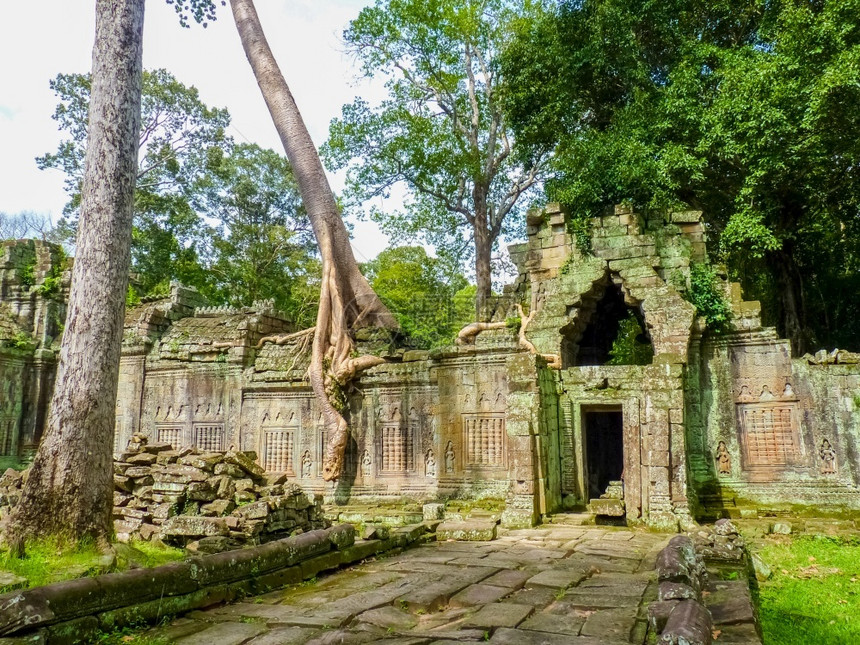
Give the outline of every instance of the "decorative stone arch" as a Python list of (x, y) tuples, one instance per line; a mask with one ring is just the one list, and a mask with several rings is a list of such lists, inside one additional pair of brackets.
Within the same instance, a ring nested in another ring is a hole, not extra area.
[[(592, 283), (590, 290), (578, 296), (579, 305), (566, 307), (566, 312), (569, 322), (558, 330), (561, 336), (559, 350), (563, 368), (579, 365), (590, 365), (605, 364), (607, 356), (595, 356), (593, 344), (583, 348), (583, 339), (589, 331), (608, 331), (602, 339), (604, 345), (608, 339), (610, 344), (619, 334), (621, 321), (627, 316), (628, 312), (632, 312), (646, 336), (649, 344), (651, 344), (648, 322), (640, 302), (630, 295), (619, 275), (606, 269), (602, 278)], [(592, 356), (584, 356), (582, 352), (590, 347), (592, 352)], [(609, 320), (605, 321), (600, 319), (608, 316)], [(614, 322), (615, 328), (610, 327)]]

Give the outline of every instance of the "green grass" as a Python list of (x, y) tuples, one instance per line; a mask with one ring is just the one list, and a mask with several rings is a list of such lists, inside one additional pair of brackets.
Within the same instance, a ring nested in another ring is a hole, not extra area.
[[(0, 568), (20, 576), (27, 578), (29, 588), (63, 580), (98, 574), (104, 572), (104, 562), (99, 563), (103, 555), (92, 543), (84, 542), (71, 548), (66, 544), (54, 540), (32, 543), (27, 546), (25, 558), (10, 557), (8, 551), (0, 551)], [(125, 568), (131, 559), (139, 566), (152, 567), (184, 558), (185, 553), (181, 550), (139, 541), (130, 548), (118, 545), (118, 564), (120, 569)]]
[(805, 536), (767, 544), (756, 551), (772, 569), (774, 574), (768, 581), (759, 583), (760, 616), (765, 645), (845, 645), (849, 643), (860, 643), (860, 539), (846, 540), (823, 536), (809, 537)]
[[(138, 552), (144, 556), (142, 558), (138, 555), (137, 563), (144, 567), (149, 568), (158, 566), (183, 559), (188, 554), (182, 549), (169, 547), (161, 544), (143, 541), (135, 541), (130, 545)], [(120, 553), (120, 560), (122, 560), (122, 554)]]

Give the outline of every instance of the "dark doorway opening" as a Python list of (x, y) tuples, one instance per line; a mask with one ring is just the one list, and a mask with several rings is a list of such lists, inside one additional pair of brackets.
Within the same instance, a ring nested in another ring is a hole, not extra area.
[(623, 433), (623, 417), (620, 409), (585, 410), (584, 417), (587, 494), (588, 499), (598, 499), (607, 489), (612, 481), (621, 481), (624, 468)]
[(562, 330), (562, 361), (564, 367), (613, 364), (620, 365), (634, 365), (651, 364), (653, 357), (653, 347), (641, 310), (626, 303), (621, 288), (609, 279), (602, 292), (582, 305), (587, 323), (578, 336), (574, 327)]

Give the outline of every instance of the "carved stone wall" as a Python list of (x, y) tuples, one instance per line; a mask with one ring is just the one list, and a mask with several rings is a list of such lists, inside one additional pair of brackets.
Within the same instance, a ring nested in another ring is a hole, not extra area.
[[(624, 503), (628, 520), (665, 528), (686, 527), (692, 509), (706, 515), (733, 514), (743, 506), (777, 508), (799, 503), (817, 507), (860, 508), (860, 356), (841, 352), (791, 359), (787, 343), (761, 325), (759, 303), (743, 301), (739, 287), (723, 278), (718, 283), (732, 307), (732, 328), (718, 336), (708, 330), (686, 299), (692, 263), (706, 260), (701, 213), (689, 212), (644, 216), (621, 206), (592, 222), (589, 243), (579, 245), (567, 231), (563, 210), (554, 205), (528, 215), (528, 242), (510, 248), (521, 274), (506, 290), (506, 303), (522, 302), (533, 315), (525, 333), (538, 352), (523, 350), (513, 329), (484, 332), (474, 343), (427, 352), (374, 346), (389, 362), (366, 371), (346, 395), (350, 431), (343, 477), (333, 484), (322, 480), (322, 461), (328, 437), (307, 380), (309, 335), (295, 335), (294, 325), (266, 301), (242, 308), (208, 308), (196, 291), (174, 284), (168, 297), (148, 300), (127, 311), (117, 406), (115, 451), (119, 452), (138, 431), (160, 441), (218, 451), (235, 448), (256, 453), (260, 466), (298, 480), (303, 488), (337, 502), (416, 499), (493, 498), (505, 500), (504, 522), (510, 526), (529, 525), (562, 508), (580, 508), (588, 502), (585, 414), (595, 410), (621, 411)], [(54, 372), (54, 354), (68, 281), (56, 248), (33, 241), (0, 245), (0, 453), (24, 455), (33, 450), (43, 428)], [(560, 366), (562, 354), (574, 358), (599, 300), (610, 286), (641, 317), (655, 352), (647, 365)], [(500, 308), (496, 319), (512, 314)]]

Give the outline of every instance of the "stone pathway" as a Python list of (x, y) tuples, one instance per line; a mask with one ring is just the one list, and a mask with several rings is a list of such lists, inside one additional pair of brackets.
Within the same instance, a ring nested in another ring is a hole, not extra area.
[(647, 603), (657, 596), (653, 561), (669, 537), (627, 528), (552, 526), (505, 532), (492, 542), (432, 542), (389, 558), (380, 558), (299, 586), (247, 599), (243, 602), (192, 613), (152, 632), (180, 645), (261, 645), (382, 643), (408, 645), (484, 642), (517, 645), (621, 645), (645, 641)]

